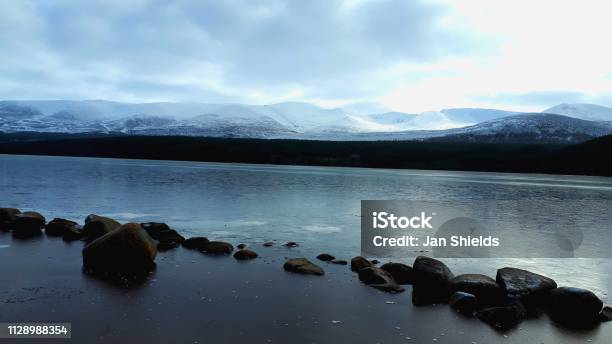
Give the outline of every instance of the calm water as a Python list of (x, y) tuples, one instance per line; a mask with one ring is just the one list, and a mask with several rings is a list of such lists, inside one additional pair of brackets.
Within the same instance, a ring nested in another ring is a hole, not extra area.
[[(349, 258), (360, 253), (360, 203), (361, 199), (456, 200), (462, 202), (496, 200), (576, 201), (577, 207), (563, 209), (568, 216), (581, 213), (580, 202), (593, 202), (609, 210), (612, 204), (612, 178), (463, 172), (312, 167), (210, 163), (0, 155), (0, 206), (39, 211), (48, 218), (61, 217), (82, 221), (87, 214), (94, 213), (109, 216), (122, 221), (163, 221), (188, 236), (201, 235), (233, 242), (296, 241), (301, 244), (299, 250), (305, 254), (314, 254), (326, 251), (343, 258)], [(605, 300), (612, 287), (612, 278), (606, 273), (612, 270), (610, 259), (487, 259), (485, 263), (473, 264), (464, 259), (449, 262), (457, 272), (475, 271), (494, 275), (495, 268), (508, 263), (550, 274), (562, 283), (592, 288)], [(600, 231), (601, 238), (606, 242), (612, 238), (607, 231)]]

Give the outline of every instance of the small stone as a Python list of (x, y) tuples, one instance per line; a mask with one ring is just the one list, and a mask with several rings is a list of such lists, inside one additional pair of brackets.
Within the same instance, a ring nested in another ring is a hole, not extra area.
[(326, 253), (322, 253), (317, 256), (317, 259), (324, 261), (331, 261), (335, 260), (335, 257), (331, 255)]
[(272, 242), (265, 242), (263, 245), (263, 246), (268, 247), (270, 247), (274, 245), (274, 243)]
[(255, 252), (251, 250), (245, 249), (241, 249), (234, 254), (234, 258), (238, 260), (249, 260), (254, 259), (258, 257), (258, 254)]
[(361, 269), (374, 266), (373, 265), (373, 264), (365, 258), (361, 256), (358, 256), (351, 259), (351, 270), (355, 272), (359, 272)]
[(299, 247), (298, 243), (291, 241), (286, 243), (283, 245), (289, 248)]
[(345, 260), (336, 260), (338, 259), (331, 261), (332, 264), (342, 265), (346, 265), (349, 263)]
[(286, 261), (283, 267), (286, 271), (296, 273), (305, 274), (320, 275), (324, 275), (325, 273), (323, 269), (315, 264), (314, 264), (305, 258), (293, 258)]
[(245, 244), (241, 243), (242, 244), (238, 244), (237, 247), (239, 249), (243, 249), (247, 246)]

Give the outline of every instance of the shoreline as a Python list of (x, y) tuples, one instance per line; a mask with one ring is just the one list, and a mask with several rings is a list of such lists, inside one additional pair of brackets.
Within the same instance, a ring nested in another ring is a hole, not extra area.
[[(307, 276), (283, 271), (282, 266), (286, 259), (302, 255), (299, 244), (293, 248), (278, 246), (266, 247), (260, 242), (246, 242), (247, 247), (256, 251), (261, 256), (251, 261), (237, 261), (229, 255), (213, 256), (180, 247), (158, 252), (155, 271), (142, 282), (128, 287), (121, 287), (104, 279), (91, 276), (82, 271), (81, 252), (83, 245), (80, 241), (68, 242), (44, 234), (35, 238), (19, 239), (6, 232), (0, 232), (1, 272), (8, 276), (15, 276), (1, 298), (9, 310), (0, 317), (0, 321), (73, 321), (74, 340), (84, 341), (86, 335), (82, 329), (95, 333), (98, 341), (128, 342), (149, 333), (151, 340), (202, 342), (221, 342), (227, 340), (254, 340), (258, 342), (286, 342), (288, 337), (302, 338), (306, 342), (337, 342), (337, 338), (349, 338), (355, 342), (421, 342), (434, 340), (441, 343), (459, 341), (485, 343), (506, 340), (510, 343), (532, 342), (536, 338), (542, 342), (561, 342), (582, 339), (598, 343), (611, 335), (612, 329), (604, 323), (591, 329), (572, 330), (562, 327), (543, 316), (529, 317), (512, 329), (500, 332), (475, 318), (462, 316), (444, 305), (414, 306), (410, 299), (413, 285), (404, 285), (405, 292), (394, 294), (383, 292), (362, 283), (350, 267), (323, 262), (311, 257), (307, 258), (327, 271), (324, 276)], [(238, 329), (238, 333), (221, 332), (211, 336), (210, 332), (229, 326)], [(94, 314), (94, 320), (80, 318), (84, 314)], [(39, 267), (42, 260), (46, 268), (42, 275)], [(16, 314), (9, 320), (7, 314)], [(7, 261), (20, 263), (8, 265)], [(337, 257), (348, 260), (352, 257)]]

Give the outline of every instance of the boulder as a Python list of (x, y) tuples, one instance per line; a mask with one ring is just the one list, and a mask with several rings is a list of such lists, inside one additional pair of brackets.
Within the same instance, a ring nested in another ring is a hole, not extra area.
[(600, 321), (604, 322), (611, 321), (612, 319), (612, 308), (607, 306), (605, 306), (602, 310), (599, 317), (600, 319)]
[(68, 242), (77, 240), (81, 240), (83, 236), (82, 232), (82, 228), (80, 225), (76, 225), (69, 228), (69, 229), (65, 231), (62, 237), (64, 241), (68, 241)]
[(357, 256), (351, 259), (351, 270), (355, 272), (359, 272), (361, 269), (374, 266), (373, 265), (373, 264), (365, 258), (361, 256)]
[(242, 244), (238, 244), (237, 246), (238, 250), (239, 248), (240, 250), (245, 248), (246, 246), (245, 244), (241, 243)]
[(107, 217), (91, 214), (85, 218), (85, 224), (83, 228), (83, 236), (86, 241), (90, 242), (120, 227), (122, 225), (113, 219)]
[(362, 269), (358, 272), (360, 281), (368, 285), (384, 291), (391, 292), (403, 292), (404, 288), (398, 285), (391, 275), (387, 272), (377, 267), (367, 267)]
[(286, 243), (283, 245), (289, 248), (299, 247), (298, 243), (291, 241)]
[(478, 306), (478, 302), (475, 296), (469, 293), (458, 291), (452, 294), (449, 300), (450, 307), (456, 311), (465, 315), (472, 315), (476, 310)]
[(325, 273), (323, 269), (305, 258), (293, 258), (286, 261), (283, 267), (286, 271), (294, 273), (306, 274), (313, 275), (324, 275)]
[(135, 223), (128, 223), (100, 237), (86, 245), (83, 250), (83, 264), (86, 271), (97, 273), (135, 273), (137, 274), (149, 272), (155, 265), (154, 261), (157, 253), (156, 245), (154, 241), (140, 225)]
[(202, 250), (209, 242), (209, 240), (205, 237), (194, 237), (187, 239), (182, 242), (182, 246), (185, 248), (190, 249)]
[(336, 259), (336, 260), (331, 261), (331, 263), (339, 265), (346, 265), (349, 263), (345, 260), (340, 260)]
[(253, 259), (258, 257), (258, 254), (255, 252), (251, 250), (246, 249), (242, 249), (235, 252), (234, 257), (235, 259), (240, 260), (248, 260)]
[(47, 223), (45, 227), (45, 234), (49, 236), (62, 236), (74, 226), (79, 226), (76, 222), (60, 218), (55, 218)]
[(218, 241), (209, 241), (207, 244), (203, 245), (203, 246), (200, 250), (201, 252), (209, 254), (231, 254), (233, 250), (233, 246), (230, 244), (226, 242)]
[(274, 243), (272, 242), (265, 242), (263, 245), (263, 246), (268, 247), (270, 247), (274, 245)]
[(454, 276), (448, 267), (443, 263), (435, 259), (423, 256), (418, 256), (413, 265), (413, 287), (412, 300), (414, 305), (425, 305), (435, 303), (447, 303), (452, 292), (451, 282)]
[(557, 285), (555, 281), (547, 277), (521, 269), (506, 267), (497, 271), (496, 280), (498, 284), (502, 289), (508, 299), (519, 299), (528, 304), (540, 303), (542, 296), (551, 290), (557, 287)]
[(20, 214), (22, 212), (18, 209), (14, 208), (0, 208), (0, 230), (8, 231), (11, 230), (11, 227), (15, 219), (16, 215)]
[(496, 281), (486, 275), (476, 274), (463, 274), (457, 276), (451, 281), (452, 285), (452, 290), (471, 294), (475, 296), (480, 307), (488, 307), (496, 305), (500, 305), (504, 302), (505, 294), (501, 287), (497, 283)]
[(331, 255), (326, 253), (322, 253), (317, 256), (317, 259), (324, 261), (331, 261), (335, 260), (335, 257)]
[(565, 287), (560, 287), (551, 290), (548, 295), (548, 309), (550, 317), (557, 322), (572, 326), (578, 326), (596, 323), (600, 320), (599, 317), (603, 307), (603, 303), (595, 294), (588, 290), (579, 288)]
[(381, 265), (381, 269), (389, 273), (398, 284), (411, 284), (413, 281), (413, 270), (410, 266), (400, 263), (395, 263), (392, 262)]
[(157, 240), (158, 242), (157, 246), (158, 250), (165, 250), (175, 248), (181, 245), (185, 238), (176, 231), (170, 228), (167, 224), (163, 223), (151, 222), (141, 223), (141, 225), (153, 239)]
[(41, 214), (36, 212), (31, 211), (28, 211), (15, 215), (15, 219), (11, 225), (14, 235), (23, 237), (40, 235), (42, 233), (41, 230), (45, 225), (46, 220)]
[(524, 306), (520, 301), (516, 301), (507, 305), (485, 308), (477, 312), (476, 313), (476, 317), (482, 321), (499, 330), (506, 331), (518, 325), (527, 315), (527, 311)]

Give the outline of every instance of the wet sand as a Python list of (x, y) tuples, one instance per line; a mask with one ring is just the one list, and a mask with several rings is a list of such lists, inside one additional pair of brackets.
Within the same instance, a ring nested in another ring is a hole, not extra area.
[[(258, 243), (245, 243), (261, 255), (253, 261), (239, 262), (230, 256), (214, 257), (181, 248), (158, 253), (157, 268), (146, 282), (129, 288), (123, 288), (82, 273), (81, 242), (66, 243), (60, 239), (43, 236), (26, 240), (14, 239), (10, 234), (0, 232), (0, 272), (3, 277), (0, 293), (0, 322), (72, 322), (72, 343), (243, 343), (412, 343), (608, 343), (612, 337), (612, 324), (604, 323), (594, 329), (583, 331), (568, 330), (558, 327), (544, 315), (539, 318), (526, 320), (513, 330), (505, 333), (497, 332), (477, 319), (460, 316), (445, 305), (414, 307), (411, 302), (411, 287), (406, 285), (406, 293), (388, 294), (362, 284), (349, 267), (319, 262), (300, 248), (289, 249), (281, 246), (267, 248)], [(305, 256), (325, 269), (324, 277), (290, 274), (281, 269), (285, 258)], [(21, 338), (20, 343), (41, 342)], [(63, 342), (68, 340), (45, 340), (44, 343)]]

